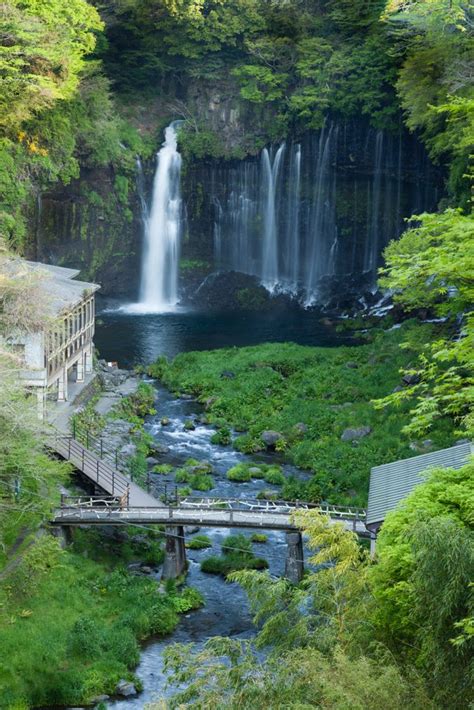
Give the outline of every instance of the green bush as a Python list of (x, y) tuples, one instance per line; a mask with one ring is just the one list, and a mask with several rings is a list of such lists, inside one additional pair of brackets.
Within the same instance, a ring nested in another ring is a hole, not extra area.
[(173, 466), (169, 464), (158, 464), (153, 467), (152, 472), (158, 474), (165, 475), (171, 473), (173, 470)]
[(250, 539), (252, 543), (264, 544), (268, 541), (268, 537), (266, 534), (260, 533), (253, 533)]
[(190, 549), (197, 550), (204, 549), (212, 547), (212, 541), (206, 534), (200, 534), (195, 536), (191, 539), (186, 542), (186, 547)]
[(195, 474), (190, 477), (189, 482), (192, 489), (202, 491), (207, 491), (211, 490), (214, 486), (214, 482), (212, 476), (205, 474)]
[(211, 439), (211, 443), (218, 445), (226, 446), (232, 444), (232, 438), (230, 429), (227, 427), (221, 427), (217, 432), (212, 435)]
[(227, 471), (227, 478), (232, 481), (241, 482), (247, 482), (251, 480), (251, 475), (249, 472), (249, 466), (246, 464), (238, 464)]
[(249, 569), (261, 570), (268, 567), (268, 563), (265, 559), (256, 557), (253, 552), (251, 540), (242, 534), (227, 536), (222, 544), (222, 556), (211, 556), (205, 559), (201, 563), (201, 570), (206, 573), (215, 574), (226, 576), (234, 571)]

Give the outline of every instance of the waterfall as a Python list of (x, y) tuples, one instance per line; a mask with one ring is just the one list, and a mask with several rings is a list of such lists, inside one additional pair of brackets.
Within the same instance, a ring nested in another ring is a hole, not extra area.
[(381, 193), (383, 174), (382, 168), (383, 148), (383, 133), (380, 129), (376, 135), (373, 174), (373, 182), (372, 189), (369, 191), (370, 197), (368, 205), (368, 214), (371, 218), (367, 220), (367, 236), (364, 263), (364, 271), (373, 273), (375, 278), (378, 263), (380, 235), (379, 236), (380, 224)]
[(213, 204), (216, 211), (216, 218), (214, 222), (213, 240), (214, 254), (215, 259), (216, 263), (220, 264), (222, 260), (222, 229), (221, 225), (222, 221), (223, 213), (222, 207), (218, 198), (214, 196), (213, 200)]
[[(329, 121), (319, 131), (306, 135), (296, 142), (263, 148), (259, 156), (217, 167), (208, 165), (198, 179), (210, 187), (209, 200), (214, 204), (213, 215), (214, 260), (216, 269), (234, 271), (254, 276), (271, 292), (286, 292), (298, 297), (307, 306), (328, 302), (334, 293), (356, 293), (374, 287), (382, 249), (390, 240), (397, 237), (404, 228), (403, 218), (421, 208), (430, 210), (436, 206), (436, 190), (433, 183), (425, 184), (422, 176), (429, 173), (429, 160), (423, 165), (415, 139), (405, 134), (394, 137), (361, 123)], [(413, 187), (420, 184), (425, 188), (417, 194)]]
[(181, 212), (180, 183), (181, 157), (177, 150), (177, 128), (180, 122), (176, 121), (165, 129), (165, 140), (157, 156), (157, 164), (154, 179), (152, 199), (149, 215), (145, 215), (144, 244), (140, 290), (140, 304), (144, 312), (160, 312), (168, 310), (178, 303), (178, 271), (179, 245), (182, 219)]
[(278, 260), (278, 235), (276, 209), (275, 195), (278, 183), (279, 170), (285, 146), (283, 142), (278, 149), (272, 163), (269, 151), (265, 148), (262, 153), (262, 191), (264, 200), (262, 256), (262, 282), (271, 292), (279, 284)]
[(148, 219), (148, 207), (146, 199), (145, 188), (145, 182), (142, 162), (139, 156), (137, 156), (136, 159), (137, 176), (136, 181), (137, 191), (140, 203), (141, 217), (143, 228), (145, 230)]
[(305, 305), (312, 305), (317, 299), (318, 280), (325, 274), (334, 273), (334, 265), (330, 266), (331, 252), (331, 246), (334, 242), (336, 234), (335, 227), (335, 219), (336, 173), (334, 169), (330, 175), (330, 165), (333, 143), (337, 146), (337, 129), (331, 124), (328, 131), (324, 125), (319, 138), (315, 172), (316, 176), (310, 221), (307, 255), (307, 267)]
[(293, 148), (290, 159), (288, 197), (287, 221), (286, 228), (286, 237), (283, 280), (286, 288), (290, 293), (294, 294), (298, 293), (300, 265), (300, 204), (301, 162), (301, 144), (296, 144)]

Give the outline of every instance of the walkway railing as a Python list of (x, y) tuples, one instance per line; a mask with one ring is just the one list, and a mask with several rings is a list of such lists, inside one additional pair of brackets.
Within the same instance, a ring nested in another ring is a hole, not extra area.
[[(261, 513), (273, 515), (290, 515), (299, 510), (316, 510), (335, 519), (360, 521), (364, 523), (366, 515), (365, 509), (356, 507), (309, 503), (301, 501), (276, 501), (253, 499), (221, 498), (215, 497), (193, 497), (187, 496), (178, 498), (173, 504), (168, 503), (166, 507), (156, 507), (161, 511), (168, 510), (170, 519), (174, 516), (172, 511), (178, 508), (193, 511), (210, 511), (214, 512), (223, 511)], [(61, 496), (61, 507), (73, 510), (87, 509), (87, 510), (107, 508), (111, 510), (128, 510), (136, 512), (141, 511), (146, 515), (152, 512), (155, 508), (130, 506), (128, 499), (120, 499), (115, 496), (110, 497), (98, 496), (81, 496), (77, 497)]]
[(50, 438), (48, 442), (49, 447), (65, 459), (72, 462), (76, 468), (86, 475), (88, 479), (95, 483), (108, 493), (115, 497), (126, 500), (128, 506), (130, 481), (106, 461), (101, 459), (87, 448), (77, 441), (71, 436), (63, 435), (58, 433)]

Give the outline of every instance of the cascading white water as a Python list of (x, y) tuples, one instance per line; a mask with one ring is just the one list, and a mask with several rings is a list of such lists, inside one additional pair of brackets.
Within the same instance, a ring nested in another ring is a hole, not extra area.
[(289, 193), (286, 238), (286, 256), (284, 266), (285, 273), (284, 278), (286, 286), (290, 293), (296, 294), (298, 290), (300, 271), (300, 193), (301, 171), (301, 145), (297, 143), (291, 155), (290, 164), (290, 181), (288, 189)]
[(363, 289), (375, 283), (381, 252), (390, 239), (399, 235), (403, 227), (403, 217), (435, 203), (430, 185), (413, 195), (406, 166), (414, 159), (406, 151), (403, 137), (393, 138), (369, 127), (354, 132), (353, 127), (328, 120), (320, 131), (295, 142), (265, 148), (260, 155), (222, 169), (211, 183), (210, 199), (214, 201), (214, 260), (217, 268), (255, 276), (269, 291), (296, 295), (306, 307), (323, 303), (329, 293)]
[(265, 196), (265, 205), (263, 222), (264, 226), (262, 249), (262, 283), (267, 289), (272, 290), (279, 284), (278, 261), (278, 239), (275, 195), (278, 181), (280, 164), (285, 147), (285, 143), (282, 143), (278, 149), (272, 163), (269, 152), (266, 148), (262, 151), (263, 185), (263, 193)]
[(177, 149), (177, 128), (180, 122), (176, 121), (165, 129), (165, 140), (157, 156), (157, 165), (154, 179), (153, 192), (150, 212), (145, 221), (144, 242), (140, 290), (140, 308), (145, 312), (162, 312), (170, 309), (178, 303), (178, 266), (181, 223), (180, 175), (181, 167), (181, 157)]

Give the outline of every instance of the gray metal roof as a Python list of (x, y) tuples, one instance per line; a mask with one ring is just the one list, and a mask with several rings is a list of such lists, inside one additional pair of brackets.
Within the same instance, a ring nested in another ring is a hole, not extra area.
[(98, 284), (75, 280), (75, 276), (79, 275), (79, 270), (36, 262), (28, 261), (18, 258), (13, 258), (3, 266), (11, 273), (20, 279), (25, 273), (25, 269), (45, 277), (39, 283), (41, 289), (45, 294), (45, 307), (51, 316), (57, 316), (72, 309), (83, 300), (85, 294), (93, 293), (100, 288)]
[(387, 513), (395, 508), (397, 504), (409, 494), (413, 488), (426, 480), (426, 471), (432, 468), (461, 468), (474, 450), (473, 444), (464, 443), (448, 448), (371, 468), (369, 496), (366, 521), (368, 525), (372, 523), (380, 523), (384, 520)]

